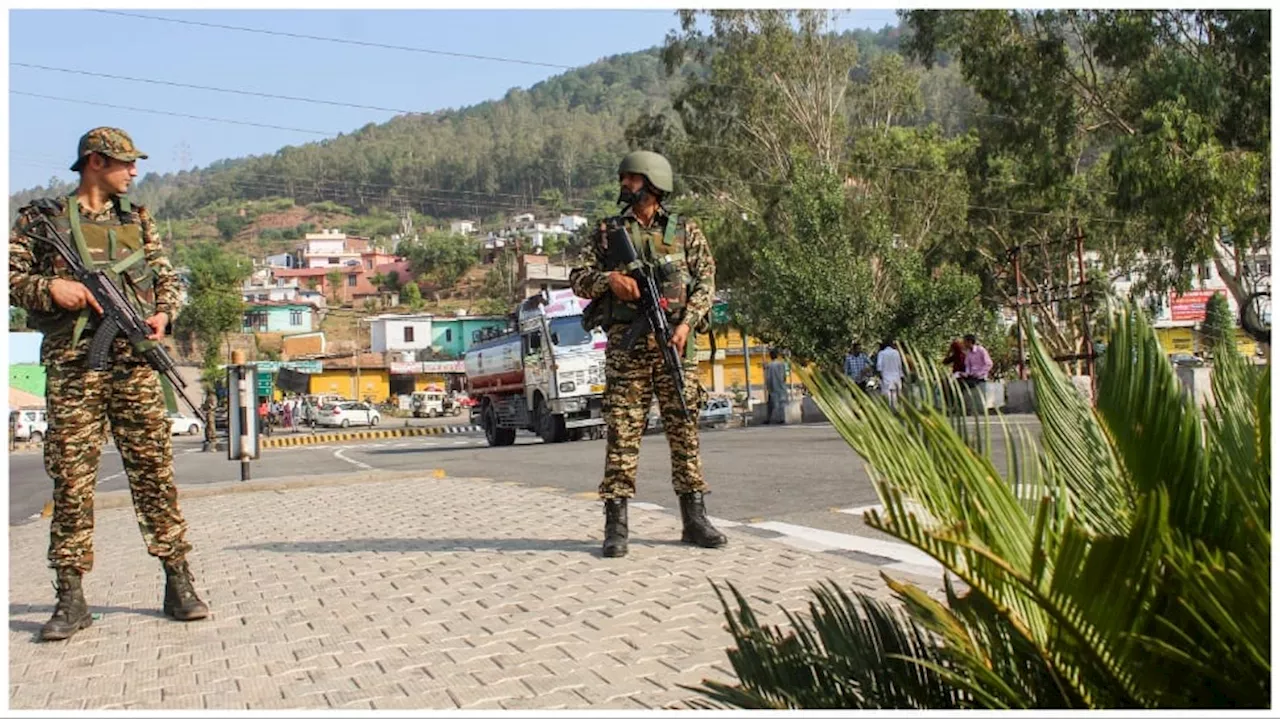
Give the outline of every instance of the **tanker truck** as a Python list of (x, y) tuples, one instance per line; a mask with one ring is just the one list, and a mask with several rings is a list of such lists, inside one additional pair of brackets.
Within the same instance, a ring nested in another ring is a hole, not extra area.
[(473, 345), (463, 356), (468, 392), (476, 402), (472, 415), (483, 429), (489, 446), (513, 445), (518, 429), (531, 431), (548, 443), (604, 436), (602, 402), (605, 385), (605, 335), (598, 330), (586, 331), (580, 321), (587, 302), (575, 296), (571, 290), (559, 290), (532, 296), (517, 307), (515, 329)]

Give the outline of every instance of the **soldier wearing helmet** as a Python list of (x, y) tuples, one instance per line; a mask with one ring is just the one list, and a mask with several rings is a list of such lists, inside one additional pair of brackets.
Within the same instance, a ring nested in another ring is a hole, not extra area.
[(619, 167), (620, 203), (626, 206), (621, 216), (641, 261), (646, 264), (662, 295), (673, 332), (671, 344), (684, 358), (686, 404), (694, 415), (687, 418), (681, 412), (676, 386), (664, 369), (662, 356), (652, 334), (629, 350), (623, 340), (628, 325), (638, 316), (639, 287), (621, 268), (608, 266), (602, 225), (581, 266), (572, 271), (570, 281), (576, 295), (592, 300), (583, 324), (603, 326), (607, 332), (605, 409), (607, 429), (606, 466), (599, 492), (605, 508), (604, 557), (621, 557), (628, 552), (627, 500), (634, 496), (640, 444), (652, 398), (656, 393), (670, 450), (673, 487), (678, 496), (683, 524), (682, 541), (708, 548), (722, 547), (728, 539), (713, 527), (706, 516), (703, 495), (708, 491), (702, 470), (696, 414), (707, 397), (698, 377), (694, 332), (709, 326), (709, 314), (713, 299), (715, 267), (709, 243), (694, 221), (671, 214), (661, 203), (673, 191), (673, 172), (666, 158), (654, 152), (638, 151), (625, 155)]
[(179, 279), (166, 258), (147, 209), (129, 202), (126, 194), (137, 173), (135, 162), (146, 157), (123, 130), (100, 126), (82, 136), (72, 170), (82, 175), (77, 190), (70, 195), (22, 207), (10, 235), (9, 263), (10, 303), (29, 311), (29, 323), (44, 334), (40, 358), (46, 369), (49, 428), (44, 445), (45, 466), (54, 483), (48, 559), (56, 574), (57, 601), (52, 618), (41, 629), (42, 640), (62, 640), (93, 624), (80, 581), (95, 563), (92, 542), (94, 489), (108, 420), (126, 472), (147, 551), (161, 561), (166, 577), (163, 613), (181, 621), (205, 618), (209, 610), (196, 594), (187, 561), (186, 525), (177, 500), (166, 397), (158, 374), (122, 335), (112, 347), (113, 365), (105, 371), (88, 368), (88, 347), (103, 310), (87, 287), (70, 276), (64, 261), (50, 247), (27, 236), (43, 213), (74, 246), (88, 268), (109, 269), (121, 292), (135, 305), (153, 331), (150, 340), (161, 340), (176, 314), (181, 298)]

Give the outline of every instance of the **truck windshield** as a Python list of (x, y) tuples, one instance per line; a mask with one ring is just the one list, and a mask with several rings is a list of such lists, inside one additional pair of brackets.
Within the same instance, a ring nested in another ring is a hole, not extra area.
[(554, 345), (560, 347), (573, 347), (591, 344), (592, 338), (590, 334), (582, 328), (580, 316), (554, 318), (549, 323), (551, 334), (551, 338)]

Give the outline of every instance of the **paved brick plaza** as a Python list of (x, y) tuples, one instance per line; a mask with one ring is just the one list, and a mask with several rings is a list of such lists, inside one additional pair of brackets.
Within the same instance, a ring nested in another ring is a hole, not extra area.
[(99, 620), (66, 643), (39, 644), (36, 634), (53, 609), (52, 572), (45, 567), (48, 519), (10, 528), (10, 708), (15, 709), (267, 709), (312, 708), (402, 709), (643, 708), (680, 707), (703, 678), (733, 680), (724, 650), (731, 642), (709, 580), (734, 580), (768, 621), (781, 620), (780, 606), (802, 610), (813, 585), (828, 577), (887, 596), (875, 567), (838, 556), (799, 549), (751, 534), (749, 527), (728, 527), (731, 544), (724, 550), (704, 550), (680, 544), (678, 514), (633, 508), (631, 554), (622, 560), (601, 559), (602, 513), (599, 503), (554, 490), (479, 479), (351, 475), (339, 479), (267, 481), (204, 487), (183, 492), (197, 586), (213, 611), (209, 620), (182, 625), (160, 615), (164, 579), (158, 563), (146, 554), (125, 492), (99, 494), (95, 547), (97, 567), (85, 579), (86, 597)]

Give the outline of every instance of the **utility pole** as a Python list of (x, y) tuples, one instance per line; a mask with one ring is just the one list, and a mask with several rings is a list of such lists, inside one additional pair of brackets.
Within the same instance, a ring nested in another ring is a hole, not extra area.
[(1017, 328), (1018, 373), (1020, 380), (1027, 380), (1025, 357), (1025, 330), (1022, 315), (1022, 279), (1020, 258), (1021, 246), (1013, 248), (1013, 260), (1016, 292), (1015, 305)]
[(1084, 236), (1078, 224), (1078, 219), (1073, 217), (1072, 223), (1075, 236), (1077, 260), (1078, 266), (1083, 328), (1084, 355), (1091, 386), (1091, 395), (1096, 399), (1097, 384), (1095, 366), (1095, 353), (1091, 333), (1088, 288), (1085, 270), (1083, 245), (1084, 241)]

